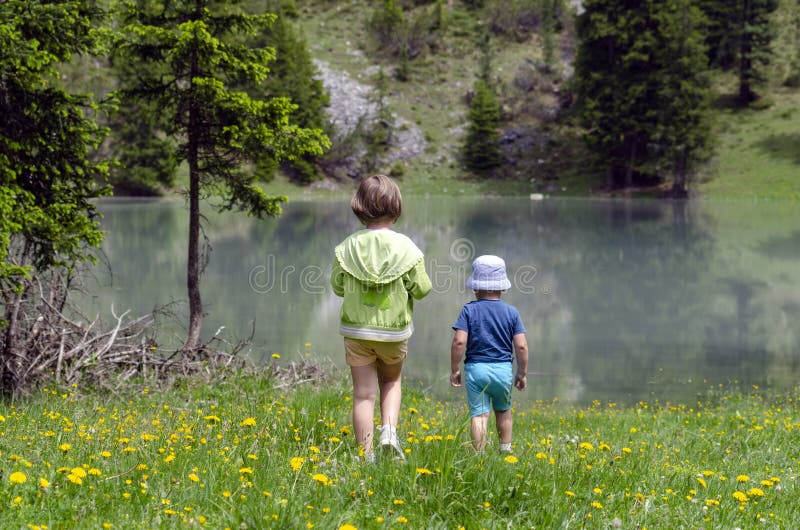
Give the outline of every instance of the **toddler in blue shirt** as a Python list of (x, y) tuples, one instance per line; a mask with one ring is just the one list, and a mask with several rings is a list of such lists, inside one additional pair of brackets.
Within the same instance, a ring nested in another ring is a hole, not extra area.
[[(528, 350), (524, 327), (517, 309), (501, 300), (501, 293), (510, 288), (504, 260), (496, 256), (486, 255), (474, 259), (472, 272), (465, 285), (475, 292), (476, 299), (465, 305), (453, 327), (455, 333), (451, 347), (451, 367), (450, 382), (453, 387), (462, 387), (461, 359), (466, 354), (464, 365), (466, 389), (471, 418), (470, 431), (475, 450), (482, 453), (487, 441), (487, 426), (490, 410), (494, 409), (501, 452), (511, 452), (512, 429), (511, 394), (513, 385), (520, 391), (525, 389), (527, 384), (526, 375), (528, 359)], [(512, 353), (516, 355), (517, 368), (515, 377), (512, 370), (513, 358)]]

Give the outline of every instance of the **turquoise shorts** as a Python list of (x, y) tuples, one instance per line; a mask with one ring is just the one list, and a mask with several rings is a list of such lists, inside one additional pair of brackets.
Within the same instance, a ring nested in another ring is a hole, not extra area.
[(511, 396), (513, 377), (512, 362), (497, 362), (495, 363), (466, 363), (465, 368), (467, 397), (470, 410), (470, 416), (474, 417), (489, 413), (491, 409), (502, 412), (510, 409), (512, 405)]

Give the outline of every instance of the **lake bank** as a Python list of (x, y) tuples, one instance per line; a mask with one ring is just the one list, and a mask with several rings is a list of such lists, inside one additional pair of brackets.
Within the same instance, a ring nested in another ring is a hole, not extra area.
[(261, 377), (232, 377), (209, 383), (189, 380), (170, 390), (143, 389), (118, 396), (96, 395), (84, 389), (46, 389), (29, 401), (0, 405), (0, 437), (2, 448), (4, 525), (17, 528), (144, 528), (165, 527), (214, 528), (323, 528), (327, 529), (430, 528), (582, 527), (603, 528), (786, 528), (798, 521), (798, 461), (793, 449), (800, 424), (800, 393), (770, 394), (754, 388), (740, 394), (713, 387), (690, 403), (643, 402), (629, 407), (601, 401), (581, 408), (545, 401), (515, 408), (514, 457), (496, 455), (496, 434), (491, 434), (488, 454), (478, 458), (469, 446), (466, 407), (444, 405), (414, 388), (406, 388), (399, 424), (407, 461), (379, 459), (376, 465), (365, 465), (358, 457), (351, 432), (349, 380), (343, 373), (321, 386), (312, 382), (287, 388)]

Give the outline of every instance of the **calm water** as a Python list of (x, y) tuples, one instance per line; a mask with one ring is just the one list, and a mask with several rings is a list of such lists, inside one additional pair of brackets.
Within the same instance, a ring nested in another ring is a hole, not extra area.
[[(513, 287), (504, 298), (518, 307), (526, 324), (531, 352), (528, 399), (553, 399), (572, 402), (653, 400), (689, 401), (715, 384), (757, 385), (776, 389), (793, 388), (800, 371), (800, 205), (774, 202), (676, 202), (566, 199), (561, 200), (406, 198), (404, 215), (396, 228), (410, 236), (424, 252), (435, 290), (417, 305), (406, 374), (440, 398), (462, 396), (447, 386), (451, 325), (463, 304), (472, 298), (463, 285), (475, 254), (494, 253), (506, 258)], [(330, 359), (344, 367), (341, 340), (337, 333), (339, 302), (327, 285), (334, 246), (359, 226), (345, 201), (289, 203), (280, 219), (258, 221), (239, 214), (209, 214), (205, 229), (213, 250), (201, 284), (208, 314), (203, 330), (209, 335), (224, 325), (229, 338), (248, 336), (254, 321), (255, 333), (251, 355), (266, 362), (277, 352), (282, 362), (304, 355)], [(160, 304), (185, 300), (185, 258), (187, 213), (182, 202), (109, 201), (101, 203), (107, 237), (103, 247), (110, 269), (99, 268), (96, 296), (84, 302), (88, 310), (108, 313), (111, 306), (145, 312)], [(167, 342), (179, 334), (164, 328), (161, 337)]]

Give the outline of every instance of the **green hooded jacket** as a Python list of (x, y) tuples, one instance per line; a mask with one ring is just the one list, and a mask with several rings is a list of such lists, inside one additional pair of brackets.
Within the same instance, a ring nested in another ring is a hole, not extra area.
[(331, 282), (334, 293), (344, 298), (341, 310), (340, 332), (344, 337), (385, 342), (400, 342), (410, 337), (413, 331), (412, 315), (414, 299), (421, 299), (431, 291), (431, 282), (425, 270), (423, 253), (407, 236), (388, 229), (365, 229), (352, 234), (336, 247)]

